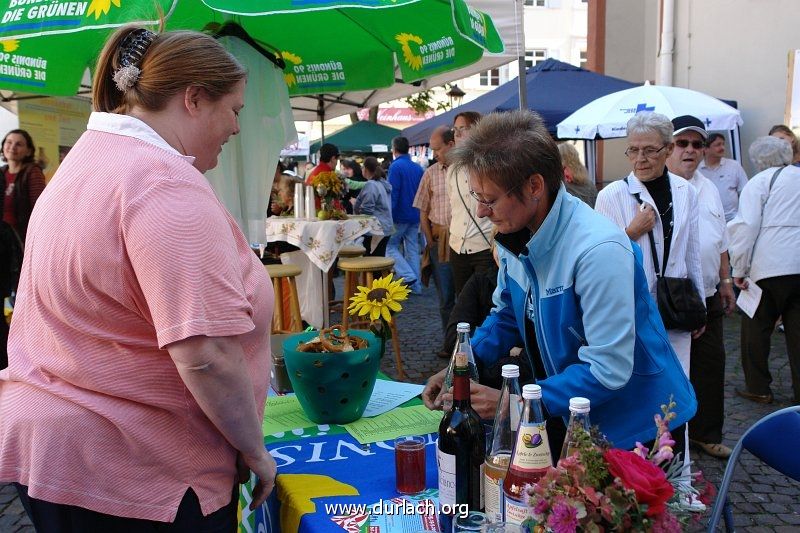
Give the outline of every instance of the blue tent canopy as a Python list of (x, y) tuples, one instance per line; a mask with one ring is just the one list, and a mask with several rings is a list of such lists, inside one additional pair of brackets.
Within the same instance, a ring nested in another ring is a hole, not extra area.
[[(553, 59), (548, 59), (527, 70), (526, 77), (527, 99), (528, 108), (537, 112), (541, 115), (550, 133), (555, 136), (557, 124), (576, 110), (601, 96), (640, 85), (617, 78), (599, 74)], [(441, 125), (452, 125), (455, 116), (464, 111), (477, 111), (484, 114), (496, 111), (519, 109), (518, 82), (515, 78), (492, 91), (456, 108), (410, 127), (402, 131), (402, 135), (408, 138), (411, 145), (427, 144), (434, 129)]]

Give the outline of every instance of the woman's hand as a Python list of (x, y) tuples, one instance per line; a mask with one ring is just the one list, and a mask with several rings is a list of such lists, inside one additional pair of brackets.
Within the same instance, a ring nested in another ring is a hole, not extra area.
[(441, 400), (442, 389), (447, 368), (446, 368), (429, 378), (422, 393), (422, 399), (426, 407), (431, 410), (438, 410), (442, 408), (442, 398)]
[[(267, 450), (263, 448), (263, 452), (254, 457), (249, 457), (241, 453), (242, 460), (247, 467), (255, 473), (257, 477), (257, 483), (253, 491), (252, 500), (249, 506), (249, 510), (254, 510), (262, 504), (268, 497), (274, 488), (277, 471), (277, 466), (275, 460)], [(242, 484), (241, 476), (239, 480)]]
[(656, 213), (654, 208), (650, 205), (646, 203), (642, 203), (639, 210), (631, 222), (625, 230), (630, 239), (634, 240), (638, 240), (642, 235), (646, 234), (654, 228), (656, 223)]

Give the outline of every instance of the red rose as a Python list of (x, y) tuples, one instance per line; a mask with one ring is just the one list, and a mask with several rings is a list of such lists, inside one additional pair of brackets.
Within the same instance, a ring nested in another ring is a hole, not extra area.
[(604, 457), (611, 475), (621, 480), (623, 486), (634, 491), (638, 502), (648, 505), (646, 516), (654, 516), (664, 512), (666, 502), (673, 496), (674, 492), (672, 485), (668, 482), (662, 469), (632, 452), (618, 449), (611, 449), (605, 452)]

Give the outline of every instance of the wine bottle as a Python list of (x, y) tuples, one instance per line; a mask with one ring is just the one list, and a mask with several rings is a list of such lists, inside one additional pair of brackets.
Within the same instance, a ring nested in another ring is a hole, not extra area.
[[(457, 324), (457, 339), (445, 376), (442, 388), (440, 392), (440, 397), (452, 388), (454, 380), (454, 374), (455, 358), (457, 353), (462, 353), (467, 354), (469, 370), (469, 379), (477, 382), (479, 381), (477, 369), (471, 345), (470, 332), (470, 324), (465, 322), (461, 322)], [(449, 397), (442, 402), (444, 412), (449, 411), (453, 401)]]
[(503, 480), (506, 475), (515, 438), (519, 424), (522, 407), (519, 379), (520, 371), (517, 365), (502, 365), (502, 374), (503, 380), (500, 397), (495, 414), (492, 435), (492, 440), (487, 450), (484, 466), (484, 490), (485, 514), (493, 521), (501, 521), (503, 516)]
[(508, 470), (503, 485), (505, 522), (520, 525), (528, 516), (527, 497), (523, 489), (526, 484), (534, 484), (543, 476), (552, 465), (552, 461), (541, 400), (542, 394), (540, 385), (531, 384), (523, 386), (523, 396), (524, 404)]
[(569, 402), (570, 418), (567, 427), (565, 439), (561, 451), (559, 460), (572, 455), (576, 451), (577, 441), (577, 433), (580, 432), (590, 433), (591, 427), (589, 418), (590, 406), (590, 400), (582, 397), (572, 397)]
[(467, 505), (470, 511), (478, 511), (483, 508), (482, 495), (483, 465), (485, 449), (485, 434), (479, 416), (471, 406), (468, 355), (458, 352), (454, 360), (454, 381), (453, 404), (440, 423), (437, 447), (437, 462), (439, 478), (439, 499), (442, 506), (440, 514), (440, 524), (443, 531), (451, 531), (455, 505)]

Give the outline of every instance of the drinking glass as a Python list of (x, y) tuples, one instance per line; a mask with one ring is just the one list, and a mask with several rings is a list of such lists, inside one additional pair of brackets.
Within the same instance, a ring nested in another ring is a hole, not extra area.
[(458, 533), (481, 532), (483, 527), (484, 527), (490, 523), (489, 519), (486, 514), (474, 511), (465, 516), (455, 516), (453, 533)]
[(402, 436), (395, 439), (396, 490), (401, 494), (417, 494), (425, 490), (426, 481), (425, 438), (419, 435)]
[(522, 529), (520, 525), (503, 522), (495, 522), (484, 525), (481, 530), (481, 533), (522, 533)]

